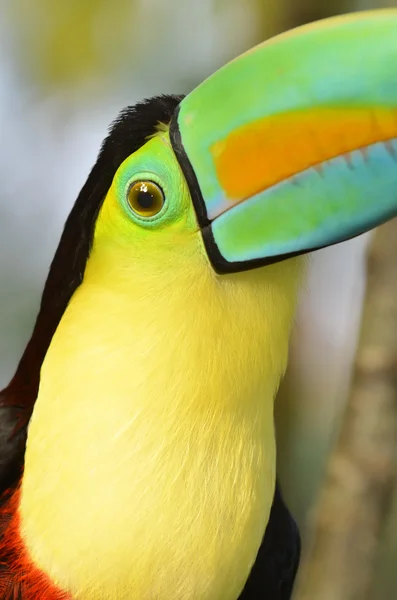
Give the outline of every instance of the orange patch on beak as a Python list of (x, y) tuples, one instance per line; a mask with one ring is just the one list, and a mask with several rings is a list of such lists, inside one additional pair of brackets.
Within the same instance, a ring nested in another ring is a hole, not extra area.
[(348, 153), (379, 142), (386, 142), (397, 136), (397, 109), (379, 108), (325, 108), (277, 115), (258, 120), (235, 130), (222, 140), (215, 143), (211, 148), (217, 174), (220, 183), (230, 200), (234, 202), (254, 195), (300, 172), (341, 155), (346, 155), (348, 161)]

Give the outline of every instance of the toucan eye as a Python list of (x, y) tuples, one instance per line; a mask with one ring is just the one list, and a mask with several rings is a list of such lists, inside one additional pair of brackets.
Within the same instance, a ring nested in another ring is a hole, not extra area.
[(135, 213), (141, 217), (153, 217), (161, 211), (165, 200), (163, 191), (158, 185), (150, 181), (139, 181), (132, 184), (129, 188), (127, 196), (128, 204)]

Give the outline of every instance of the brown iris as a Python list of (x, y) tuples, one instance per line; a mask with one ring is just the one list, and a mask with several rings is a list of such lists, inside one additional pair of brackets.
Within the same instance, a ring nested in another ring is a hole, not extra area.
[(142, 217), (150, 217), (154, 216), (160, 212), (164, 204), (164, 195), (162, 190), (156, 183), (149, 181), (139, 181), (132, 184), (128, 191), (127, 199), (130, 207), (136, 214)]

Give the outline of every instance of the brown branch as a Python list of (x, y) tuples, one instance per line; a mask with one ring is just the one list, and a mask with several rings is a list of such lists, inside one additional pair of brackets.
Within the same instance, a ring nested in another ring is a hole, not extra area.
[(294, 596), (294, 600), (369, 600), (371, 593), (380, 540), (388, 514), (396, 478), (397, 423), (397, 218), (377, 230), (368, 255), (368, 278), (360, 338), (356, 358), (351, 392), (342, 423), (339, 438), (330, 459), (325, 480), (313, 518), (313, 539), (302, 563)]

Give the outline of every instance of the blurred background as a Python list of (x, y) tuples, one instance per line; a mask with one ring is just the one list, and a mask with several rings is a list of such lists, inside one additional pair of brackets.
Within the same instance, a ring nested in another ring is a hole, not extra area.
[[(93, 163), (109, 123), (122, 107), (157, 93), (187, 93), (204, 78), (228, 60), (274, 34), (303, 23), (339, 13), (397, 5), (397, 0), (192, 0), (9, 0), (1, 0), (0, 9), (0, 389), (9, 381), (31, 332), (48, 267), (55, 250), (64, 221)], [(328, 454), (337, 433), (348, 392), (365, 288), (365, 252), (369, 236), (319, 252), (312, 257), (309, 278), (302, 295), (291, 350), (290, 368), (278, 398), (277, 413), (280, 476), (288, 503), (300, 526), (305, 545), (311, 511), (321, 485)], [(397, 503), (384, 540), (373, 600), (397, 598)]]

